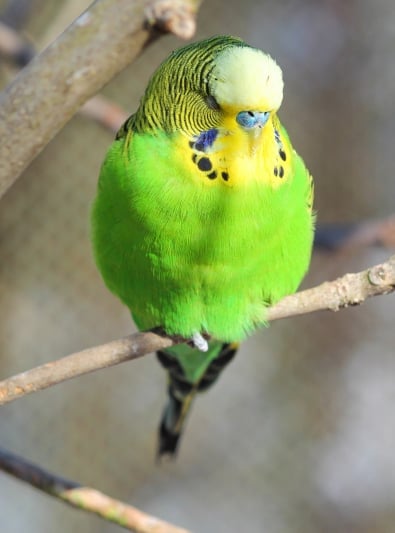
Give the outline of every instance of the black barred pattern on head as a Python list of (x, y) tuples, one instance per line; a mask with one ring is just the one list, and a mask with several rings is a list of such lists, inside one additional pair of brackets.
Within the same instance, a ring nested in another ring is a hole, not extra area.
[(187, 134), (192, 135), (215, 128), (219, 122), (221, 114), (220, 110), (216, 109), (209, 97), (209, 81), (217, 55), (227, 47), (244, 47), (249, 46), (239, 39), (227, 36), (218, 36), (207, 40), (200, 47), (193, 43), (175, 51), (165, 60), (152, 77), (136, 113), (129, 118), (119, 132), (117, 138), (123, 137), (131, 127), (135, 132), (154, 132), (158, 130), (165, 131), (169, 133), (181, 130)]

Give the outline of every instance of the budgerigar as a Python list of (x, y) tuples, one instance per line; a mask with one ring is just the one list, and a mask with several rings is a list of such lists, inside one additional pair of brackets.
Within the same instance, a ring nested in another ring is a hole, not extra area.
[(108, 152), (102, 167), (92, 214), (92, 238), (96, 262), (107, 286), (128, 306), (139, 330), (162, 327), (166, 333), (179, 335), (192, 341), (157, 353), (169, 376), (168, 401), (160, 424), (158, 454), (175, 454), (187, 412), (196, 394), (211, 385), (234, 355), (241, 340), (265, 323), (265, 308), (297, 289), (309, 265), (313, 237), (312, 180), (302, 160), (293, 149), (288, 136), (277, 115), (283, 96), (282, 71), (270, 56), (234, 37), (217, 36), (184, 47), (172, 53), (154, 73), (137, 110), (122, 126)]

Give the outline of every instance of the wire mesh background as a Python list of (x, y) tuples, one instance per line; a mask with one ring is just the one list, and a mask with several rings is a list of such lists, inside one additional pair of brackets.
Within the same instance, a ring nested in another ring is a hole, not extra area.
[[(2, 407), (0, 419), (0, 445), (65, 476), (99, 489), (197, 533), (248, 532), (252, 533), (393, 532), (395, 513), (395, 433), (393, 409), (395, 398), (394, 297), (379, 297), (361, 307), (336, 314), (321, 313), (276, 323), (247, 341), (215, 387), (196, 401), (177, 461), (157, 467), (154, 462), (156, 428), (165, 397), (165, 376), (153, 356), (71, 381)], [(203, 3), (199, 16), (197, 38), (230, 32), (271, 53), (283, 68), (285, 80), (285, 100), (280, 114), (296, 147), (316, 178), (316, 208), (321, 221), (348, 221), (385, 216), (393, 212), (395, 193), (393, 169), (395, 66), (395, 5), (392, 0), (300, 0), (211, 1)], [(0, 375), (5, 377), (78, 350), (120, 337), (135, 330), (127, 310), (105, 289), (93, 263), (89, 241), (89, 211), (101, 162), (113, 136), (92, 121), (78, 116), (69, 123), (0, 201)], [(0, 473), (1, 532), (50, 532), (55, 531), (114, 532), (120, 529), (94, 517), (74, 510)], [(152, 71), (181, 42), (165, 36), (104, 89), (105, 94), (133, 112)], [(47, 42), (81, 11), (85, 2), (47, 2), (36, 0), (29, 4), (30, 15), (25, 28), (37, 44)], [(389, 252), (367, 249), (341, 256), (315, 254), (305, 287), (350, 271), (360, 270), (385, 258)], [(0, 2), (4, 14), (12, 2)]]

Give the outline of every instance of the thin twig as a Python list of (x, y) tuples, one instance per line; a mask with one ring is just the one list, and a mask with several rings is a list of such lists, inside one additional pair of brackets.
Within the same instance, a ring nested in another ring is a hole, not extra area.
[(395, 254), (385, 262), (374, 266), (366, 270), (357, 273), (347, 274), (331, 282), (325, 282), (320, 285), (286, 297), (268, 310), (267, 319), (270, 321), (313, 312), (321, 310), (337, 311), (342, 308), (361, 304), (369, 297), (387, 294), (395, 291)]
[(31, 393), (38, 391), (80, 375), (111, 366), (130, 360), (135, 359), (159, 349), (163, 349), (176, 343), (171, 339), (153, 332), (137, 333), (108, 343), (97, 347), (89, 348), (54, 361), (44, 364), (0, 382), (0, 405)]
[[(170, 338), (162, 333), (152, 332), (139, 333), (70, 355), (35, 368), (4, 380), (0, 384), (0, 406), (26, 395), (89, 372), (118, 364), (173, 345), (183, 341), (179, 338)], [(318, 286), (287, 297), (275, 305), (267, 309), (266, 315), (263, 319), (270, 321), (312, 312), (320, 310), (330, 310), (334, 311), (347, 306), (361, 304), (367, 297), (390, 293), (395, 290), (395, 254), (386, 262), (379, 264), (359, 273), (348, 274), (331, 282), (326, 282)]]
[(137, 56), (144, 47), (161, 34), (157, 28), (166, 29), (183, 38), (191, 38), (195, 28), (195, 14), (202, 0), (96, 0), (89, 9), (77, 18), (62, 35), (26, 66), (0, 96), (0, 198), (27, 166), (75, 113), (82, 104)]
[(126, 120), (130, 114), (112, 101), (102, 95), (96, 95), (90, 99), (80, 108), (79, 113), (97, 122), (115, 134)]
[(12, 28), (0, 21), (0, 56), (10, 62), (15, 64), (20, 67), (24, 66), (34, 57), (34, 49), (32, 45), (17, 32)]
[(57, 476), (28, 461), (5, 450), (0, 449), (0, 469), (17, 478), (52, 496), (64, 501), (72, 506), (95, 514), (126, 529), (139, 533), (188, 533), (188, 531), (177, 527), (145, 513), (134, 507), (112, 498), (92, 488), (83, 486), (75, 482)]

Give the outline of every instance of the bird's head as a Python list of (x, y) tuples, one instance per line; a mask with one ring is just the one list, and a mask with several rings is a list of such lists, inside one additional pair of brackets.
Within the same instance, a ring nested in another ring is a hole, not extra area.
[(152, 78), (136, 115), (139, 130), (139, 122), (151, 130), (164, 130), (170, 133), (180, 131), (190, 135), (197, 135), (201, 132), (219, 128), (230, 133), (242, 131), (255, 138), (280, 106), (283, 98), (283, 83), (281, 69), (271, 57), (260, 50), (250, 46), (239, 39), (227, 36), (218, 36), (185, 46), (177, 50), (162, 64)]
[(282, 72), (280, 68), (270, 56), (257, 49), (247, 46), (229, 46), (221, 51), (215, 59), (214, 67), (210, 74), (208, 82), (208, 90), (210, 97), (227, 122), (233, 120), (243, 129), (247, 131), (262, 128), (269, 118), (271, 113), (275, 113), (280, 107), (283, 96), (283, 87)]

